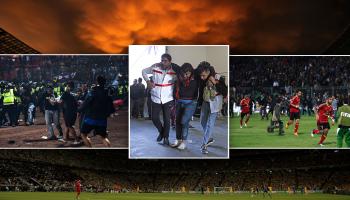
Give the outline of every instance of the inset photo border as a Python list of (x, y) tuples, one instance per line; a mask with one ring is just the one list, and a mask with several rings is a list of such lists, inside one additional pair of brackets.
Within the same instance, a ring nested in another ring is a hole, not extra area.
[(129, 62), (130, 106), (129, 115), (130, 119), (129, 144), (129, 158), (156, 159), (225, 159), (229, 158), (228, 109), (228, 98), (229, 68), (229, 45), (129, 45)]
[(0, 148), (43, 148), (47, 149), (58, 148), (127, 148), (128, 142), (128, 55), (124, 54), (4, 54), (0, 56), (0, 91), (1, 95), (0, 110)]
[(350, 95), (349, 77), (350, 73), (350, 58), (347, 54), (343, 56), (335, 55), (239, 55), (230, 57), (230, 147), (245, 149), (327, 149), (350, 148), (350, 143), (348, 139), (350, 124), (350, 107), (348, 106)]

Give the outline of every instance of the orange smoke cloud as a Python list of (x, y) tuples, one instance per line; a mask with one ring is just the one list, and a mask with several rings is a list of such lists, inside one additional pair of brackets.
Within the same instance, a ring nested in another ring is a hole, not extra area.
[(204, 38), (206, 44), (229, 44), (232, 32), (229, 30), (221, 30), (222, 32), (218, 34), (215, 30), (212, 32), (212, 26), (216, 24), (229, 23), (233, 26), (233, 22), (243, 17), (243, 14), (239, 7), (231, 4), (215, 4), (209, 1), (202, 1), (198, 0), (194, 1), (161, 1), (153, 0), (131, 1), (123, 0), (121, 1), (109, 1), (111, 9), (106, 10), (98, 9), (98, 2), (94, 3), (85, 4), (83, 9), (86, 16), (79, 25), (79, 29), (78, 34), (81, 39), (99, 48), (103, 51), (117, 53), (122, 51), (130, 44), (155, 44), (159, 41), (165, 40), (168, 41), (174, 41), (178, 44), (184, 43), (189, 44), (194, 44), (198, 42), (199, 35)]

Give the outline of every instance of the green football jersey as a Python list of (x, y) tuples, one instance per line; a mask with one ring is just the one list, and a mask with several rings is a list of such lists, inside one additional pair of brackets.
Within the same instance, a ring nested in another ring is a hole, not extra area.
[(350, 106), (345, 104), (346, 105), (341, 106), (338, 110), (337, 112), (338, 124), (341, 125), (346, 126), (350, 126)]

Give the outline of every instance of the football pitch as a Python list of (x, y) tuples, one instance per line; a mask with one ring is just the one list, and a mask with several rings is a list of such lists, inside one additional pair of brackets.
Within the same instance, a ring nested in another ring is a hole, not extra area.
[[(316, 123), (315, 116), (302, 115), (300, 120), (299, 131), (299, 137), (293, 136), (294, 124), (287, 129), (284, 128), (285, 132), (285, 136), (279, 136), (278, 129), (274, 129), (274, 133), (268, 133), (267, 128), (270, 123), (270, 119), (266, 120), (267, 119), (261, 120), (260, 114), (254, 114), (250, 119), (247, 127), (240, 128), (240, 117), (235, 116), (234, 118), (230, 118), (230, 147), (233, 148), (239, 147), (240, 148), (250, 148), (254, 147), (261, 148), (336, 148), (336, 134), (337, 124), (331, 127), (327, 138), (324, 142), (325, 147), (321, 147), (317, 144), (320, 139), (320, 135), (316, 135), (312, 138), (310, 134), (313, 129), (317, 128)], [(285, 115), (282, 119), (285, 126), (286, 122), (287, 124), (288, 119)]]
[[(122, 194), (110, 193), (85, 193), (83, 192), (80, 197), (80, 200), (139, 200), (146, 199), (151, 200), (155, 199), (160, 200), (192, 200), (209, 199), (207, 200), (216, 199), (230, 200), (232, 199), (239, 200), (266, 199), (270, 199), (267, 195), (264, 199), (262, 194), (252, 197), (249, 193), (235, 194), (185, 194), (163, 193), (165, 194), (157, 193), (126, 193)], [(75, 200), (75, 193), (69, 192), (5, 192), (0, 192), (0, 200)], [(272, 199), (279, 200), (290, 200), (294, 199), (309, 200), (324, 200), (328, 199), (337, 200), (341, 200), (350, 199), (350, 196), (325, 194), (318, 193), (302, 195), (303, 194), (284, 194), (272, 194)]]

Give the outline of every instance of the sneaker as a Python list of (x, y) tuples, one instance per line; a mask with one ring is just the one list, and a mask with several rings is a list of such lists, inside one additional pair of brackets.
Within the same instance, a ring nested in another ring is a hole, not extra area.
[(58, 137), (57, 135), (57, 139), (63, 139), (63, 136), (59, 135)]
[(208, 146), (214, 143), (216, 141), (212, 138), (210, 138), (207, 143), (206, 146)]
[(55, 140), (58, 139), (54, 136), (51, 137), (45, 136), (40, 137), (45, 140)]
[(320, 147), (324, 147), (325, 145), (321, 143), (319, 145)]
[(241, 129), (244, 127), (240, 126)]
[(298, 136), (298, 132), (294, 132), (294, 136)]
[(47, 140), (49, 138), (46, 136), (42, 136), (41, 139), (43, 139)]
[(59, 138), (58, 140), (59, 142), (66, 143), (66, 140), (62, 139), (64, 138)]
[(247, 127), (247, 123), (244, 123), (244, 126)]
[(81, 143), (79, 141), (75, 141), (74, 140), (73, 145), (77, 145)]
[(185, 143), (183, 142), (181, 142), (177, 148), (181, 150), (184, 150), (186, 147)]
[(204, 146), (201, 150), (202, 154), (208, 154), (209, 153), (206, 146), (204, 144)]
[(181, 141), (176, 139), (174, 143), (170, 145), (171, 147), (176, 148), (181, 144)]

